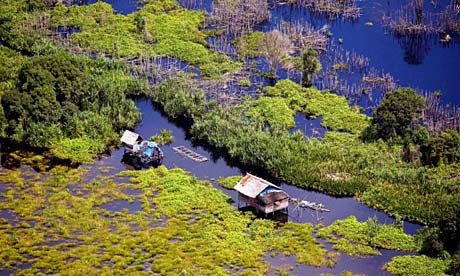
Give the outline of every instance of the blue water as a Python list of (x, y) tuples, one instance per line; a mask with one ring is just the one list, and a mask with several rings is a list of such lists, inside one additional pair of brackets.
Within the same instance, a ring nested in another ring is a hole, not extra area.
[[(388, 33), (381, 24), (382, 16), (400, 7), (407, 2), (400, 0), (368, 0), (357, 2), (362, 9), (362, 15), (358, 20), (350, 21), (344, 21), (340, 19), (331, 20), (311, 15), (306, 9), (298, 8), (290, 9), (289, 5), (275, 6), (272, 11), (272, 20), (261, 27), (265, 31), (271, 30), (280, 23), (288, 21), (309, 23), (318, 29), (328, 24), (333, 35), (332, 39), (336, 42), (339, 38), (343, 39), (343, 48), (349, 51), (353, 50), (357, 53), (370, 59), (370, 66), (384, 72), (389, 73), (396, 79), (401, 86), (410, 86), (425, 91), (441, 90), (443, 102), (452, 105), (460, 105), (460, 93), (458, 87), (460, 87), (460, 39), (458, 35), (450, 34), (453, 38), (449, 44), (439, 42), (439, 35), (429, 39), (421, 39), (416, 37), (408, 38), (398, 38)], [(124, 14), (135, 12), (138, 8), (137, 0), (104, 0), (113, 6), (116, 12)], [(185, 7), (211, 11), (211, 0), (180, 0)], [(439, 0), (436, 7), (425, 0), (424, 9), (429, 12), (439, 12), (450, 0)], [(373, 22), (373, 26), (369, 27), (364, 24), (368, 22)], [(287, 77), (283, 72), (279, 72), (281, 78)], [(89, 0), (84, 3), (93, 3), (98, 0)]]

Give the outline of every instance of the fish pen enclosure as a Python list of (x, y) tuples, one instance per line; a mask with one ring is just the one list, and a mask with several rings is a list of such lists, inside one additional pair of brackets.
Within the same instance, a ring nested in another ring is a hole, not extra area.
[(283, 211), (287, 212), (289, 204), (289, 195), (279, 187), (263, 179), (247, 173), (234, 188), (238, 193), (238, 209), (240, 206), (240, 202), (244, 202), (245, 204), (253, 207), (257, 212), (262, 212), (265, 214), (273, 213), (277, 211)]

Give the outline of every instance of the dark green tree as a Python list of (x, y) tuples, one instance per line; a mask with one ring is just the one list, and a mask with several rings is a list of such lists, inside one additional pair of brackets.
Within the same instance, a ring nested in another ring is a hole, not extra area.
[(425, 99), (421, 96), (416, 94), (415, 90), (408, 88), (402, 88), (387, 94), (378, 107), (374, 110), (372, 120), (370, 126), (363, 131), (362, 138), (367, 141), (372, 141), (380, 139), (394, 143), (402, 144), (404, 140), (410, 139), (413, 130), (421, 118), (422, 112), (425, 105)]
[(107, 144), (113, 141), (115, 131), (133, 127), (138, 118), (138, 113), (132, 100), (126, 97), (130, 90), (138, 94), (141, 87), (138, 82), (128, 77), (129, 73), (125, 67), (119, 67), (114, 63), (107, 61), (95, 61), (88, 58), (77, 57), (64, 52), (52, 55), (31, 57), (22, 67), (16, 77), (15, 85), (4, 93), (1, 98), (4, 118), (0, 112), (0, 130), (6, 125), (3, 135), (18, 143), (22, 142), (34, 147), (49, 147), (51, 143), (66, 138), (74, 138), (85, 137)]
[(302, 76), (301, 83), (303, 87), (307, 87), (307, 88), (312, 86), (312, 82), (313, 74), (320, 71), (321, 69), (321, 64), (319, 60), (318, 59), (318, 54), (315, 50), (311, 49), (307, 49), (309, 50), (303, 52), (302, 57)]

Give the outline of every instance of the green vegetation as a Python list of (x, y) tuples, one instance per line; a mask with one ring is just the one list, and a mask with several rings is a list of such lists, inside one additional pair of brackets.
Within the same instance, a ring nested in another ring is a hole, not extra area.
[(237, 52), (239, 56), (247, 58), (254, 58), (262, 56), (262, 54), (259, 49), (261, 41), (262, 41), (264, 34), (263, 32), (252, 32), (248, 34), (243, 36), (237, 37), (237, 38), (233, 43), (236, 47), (238, 52)]
[(314, 88), (305, 89), (289, 80), (283, 80), (276, 83), (275, 87), (266, 87), (264, 90), (266, 95), (274, 97), (279, 97), (286, 98), (289, 102), (291, 108), (296, 111), (304, 112), (312, 118), (319, 116), (323, 117), (322, 125), (332, 130), (343, 130), (359, 134), (362, 130), (368, 126), (368, 117), (359, 113), (359, 110), (350, 108), (345, 97), (324, 91), (320, 91)]
[(378, 139), (382, 139), (391, 143), (400, 144), (405, 139), (411, 136), (412, 130), (410, 127), (420, 119), (425, 103), (425, 99), (421, 96), (416, 94), (415, 90), (408, 88), (401, 88), (393, 92), (386, 94), (380, 105), (374, 110), (372, 120), (370, 126), (364, 131), (363, 136), (364, 140), (373, 141)]
[(161, 130), (160, 134), (155, 135), (150, 138), (150, 140), (155, 142), (160, 145), (166, 145), (170, 144), (174, 141), (174, 137), (171, 130), (164, 129), (162, 130)]
[(145, 83), (135, 80), (123, 65), (103, 60), (94, 61), (88, 58), (74, 56), (62, 51), (57, 54), (17, 59), (23, 62), (20, 69), (10, 71), (17, 72), (15, 76), (10, 75), (9, 86), (2, 96), (1, 101), (4, 114), (4, 136), (18, 143), (24, 143), (32, 147), (45, 148), (51, 148), (57, 157), (69, 159), (76, 163), (87, 162), (96, 156), (110, 144), (117, 140), (117, 132), (125, 128), (132, 128), (137, 121), (138, 112), (134, 105), (133, 101), (128, 99), (126, 95), (139, 94), (146, 88)]
[(418, 248), (413, 236), (405, 234), (401, 226), (393, 225), (386, 225), (378, 224), (376, 218), (370, 218), (365, 222), (358, 222), (355, 216), (351, 216), (343, 220), (338, 220), (329, 226), (319, 229), (317, 235), (318, 238), (324, 238), (330, 243), (334, 244), (333, 249), (339, 250), (351, 255), (381, 255), (377, 248), (406, 251), (416, 251)]
[(434, 259), (423, 255), (421, 256), (411, 256), (397, 256), (393, 258), (390, 262), (386, 264), (384, 268), (388, 271), (394, 274), (405, 276), (430, 276), (434, 275), (438, 276), (447, 275), (446, 272), (449, 265), (449, 261), (444, 260), (440, 259)]
[(234, 186), (240, 181), (242, 177), (240, 176), (228, 176), (230, 177), (223, 178), (219, 178), (218, 182), (219, 186), (221, 186), (227, 189), (233, 189)]
[[(316, 139), (307, 139), (299, 132), (290, 133), (280, 128), (263, 127), (259, 122), (268, 122), (268, 116), (279, 125), (283, 125), (284, 116), (273, 116), (262, 109), (257, 113), (260, 119), (254, 121), (247, 114), (256, 113), (250, 109), (255, 106), (246, 102), (239, 106), (219, 108), (201, 98), (199, 89), (194, 89), (186, 79), (178, 79), (161, 85), (154, 93), (154, 100), (164, 106), (167, 113), (176, 116), (185, 116), (193, 119), (192, 133), (197, 137), (205, 140), (215, 146), (227, 149), (230, 155), (245, 163), (263, 168), (269, 171), (276, 177), (296, 185), (340, 195), (356, 195), (363, 201), (371, 206), (380, 208), (391, 214), (427, 223), (435, 223), (448, 214), (454, 214), (452, 207), (458, 201), (456, 193), (449, 192), (456, 188), (456, 178), (451, 175), (459, 168), (456, 164), (434, 168), (421, 167), (416, 164), (404, 162), (402, 151), (400, 146), (391, 146), (380, 140), (372, 143), (364, 143), (359, 139), (360, 131), (368, 125), (368, 118), (349, 107), (344, 98), (312, 89), (306, 89), (289, 81), (281, 81), (273, 87), (264, 88), (265, 97), (280, 98), (287, 100), (288, 107), (295, 111), (306, 111), (310, 114), (323, 115), (323, 120), (333, 129), (342, 129), (355, 130), (356, 134), (329, 131), (321, 141)], [(345, 110), (341, 116), (337, 110)], [(338, 120), (334, 116), (344, 119)], [(356, 120), (349, 119), (356, 116)]]
[(303, 53), (302, 54), (302, 76), (301, 83), (303, 87), (307, 87), (307, 88), (312, 86), (312, 82), (313, 74), (318, 72), (321, 71), (322, 66), (321, 65), (320, 61), (318, 59), (318, 54), (315, 50), (311, 49), (309, 49)]
[(277, 97), (261, 97), (255, 101), (253, 106), (246, 112), (246, 116), (251, 120), (253, 125), (259, 125), (261, 129), (267, 125), (271, 128), (278, 128), (286, 130), (294, 127), (295, 123), (294, 119), (295, 111), (290, 108), (286, 99), (281, 98)]
[(135, 57), (170, 56), (187, 62), (194, 65), (199, 65), (200, 71), (204, 76), (216, 79), (221, 78), (223, 74), (228, 72), (233, 73), (241, 70), (241, 64), (233, 61), (227, 56), (209, 50), (205, 41), (206, 36), (204, 32), (200, 31), (200, 27), (204, 26), (205, 16), (204, 11), (192, 11), (182, 8), (174, 1), (147, 1), (148, 3), (140, 10), (128, 16), (114, 14), (113, 8), (108, 4), (100, 2), (91, 5), (66, 7), (62, 4), (52, 11), (53, 26), (64, 26), (68, 28), (77, 28), (81, 31), (73, 34), (70, 41), (87, 51), (94, 51), (98, 53), (112, 55), (116, 57)]
[[(328, 253), (320, 243), (313, 239), (313, 225), (288, 223), (280, 227), (272, 221), (254, 218), (251, 214), (241, 213), (228, 203), (229, 198), (205, 181), (200, 181), (181, 169), (168, 170), (164, 167), (142, 171), (124, 171), (118, 176), (131, 177), (131, 183), (122, 184), (113, 182), (112, 177), (99, 177), (85, 181), (88, 173), (82, 169), (69, 170), (58, 166), (47, 173), (35, 173), (26, 181), (21, 171), (0, 172), (0, 181), (8, 187), (0, 206), (0, 210), (7, 210), (16, 217), (16, 222), (0, 219), (0, 269), (10, 269), (24, 274), (51, 273), (73, 274), (76, 270), (89, 275), (132, 273), (146, 275), (153, 272), (158, 274), (227, 275), (238, 273), (245, 275), (262, 275), (268, 273), (268, 264), (263, 258), (268, 254), (295, 255), (298, 263), (316, 266), (334, 266), (337, 257), (336, 253)], [(130, 213), (127, 209), (117, 212), (106, 210), (105, 204), (115, 201), (140, 202), (143, 208)], [(137, 189), (133, 196), (123, 193), (123, 189)]]
[[(459, 209), (460, 133), (449, 130), (435, 136), (417, 124), (424, 101), (410, 89), (401, 89), (388, 94), (371, 119), (360, 113), (359, 108), (349, 106), (345, 98), (313, 88), (305, 88), (286, 80), (264, 89), (262, 97), (230, 107), (219, 107), (182, 75), (153, 88), (153, 97), (171, 117), (182, 116), (193, 119), (193, 135), (228, 151), (230, 156), (270, 171), (274, 176), (296, 185), (340, 195), (354, 195), (367, 204), (384, 210), (390, 214), (430, 224), (431, 228), (420, 235), (422, 252), (448, 261), (430, 260), (421, 258), (395, 258), (386, 268), (403, 274), (421, 267), (433, 274), (445, 272), (458, 275), (460, 269), (459, 246)], [(16, 269), (23, 264), (32, 265), (23, 273), (103, 274), (114, 268), (114, 273), (142, 271), (147, 267), (158, 274), (233, 274), (243, 269), (244, 274), (266, 274), (268, 268), (262, 257), (268, 254), (296, 255), (298, 262), (318, 266), (333, 265), (337, 256), (328, 252), (312, 238), (313, 226), (288, 223), (281, 227), (237, 212), (225, 201), (229, 199), (212, 189), (209, 183), (196, 180), (182, 171), (163, 169), (124, 173), (134, 177), (135, 184), (114, 185), (111, 179), (98, 178), (88, 183), (82, 183), (83, 169), (71, 170), (57, 167), (44, 174), (24, 175), (16, 171), (0, 172), (1, 182), (9, 183), (0, 208), (14, 214), (19, 220), (13, 224), (4, 219), (0, 220), (0, 267)], [(121, 63), (72, 56), (46, 37), (56, 27), (77, 30), (70, 37), (74, 51), (126, 59), (135, 58), (172, 57), (196, 66), (205, 78), (221, 80), (240, 70), (243, 64), (211, 49), (204, 39), (213, 32), (205, 29), (205, 12), (185, 10), (175, 1), (146, 0), (143, 9), (128, 16), (114, 14), (113, 7), (102, 2), (84, 6), (54, 6), (55, 1), (1, 0), (0, 5), (0, 36), (5, 46), (0, 46), (0, 136), (30, 146), (48, 150), (56, 157), (76, 163), (87, 163), (116, 141), (120, 130), (134, 126), (139, 114), (128, 96), (147, 92), (146, 83), (135, 80)], [(302, 71), (302, 86), (311, 86), (311, 76), (321, 68), (314, 52), (307, 52), (300, 58), (290, 38), (280, 32), (274, 31), (269, 33), (252, 33), (235, 41), (239, 56), (245, 59), (264, 55), (270, 67), (269, 77), (275, 80), (278, 67)], [(404, 235), (398, 227), (378, 225), (372, 220), (362, 224), (350, 218), (319, 230), (337, 249), (352, 254), (378, 254), (375, 248), (418, 249), (412, 238)], [(311, 118), (322, 116), (322, 125), (330, 130), (322, 140), (306, 138), (301, 132), (290, 133), (296, 112), (302, 112)], [(142, 203), (140, 212), (110, 212), (98, 206), (116, 200)], [(47, 167), (39, 164), (49, 156), (44, 152), (44, 156), (34, 157), (13, 154), (10, 158), (40, 169)], [(141, 195), (134, 197), (121, 193), (122, 187), (142, 190)], [(209, 252), (220, 252), (211, 258)], [(411, 264), (418, 267), (404, 270)]]

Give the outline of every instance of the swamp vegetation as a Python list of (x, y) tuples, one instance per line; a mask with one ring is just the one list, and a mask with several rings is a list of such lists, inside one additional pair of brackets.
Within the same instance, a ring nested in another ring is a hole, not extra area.
[[(0, 269), (10, 269), (20, 274), (81, 272), (89, 275), (131, 273), (202, 275), (262, 275), (276, 271), (262, 258), (267, 255), (295, 255), (297, 263), (315, 266), (335, 266), (341, 252), (351, 255), (379, 255), (378, 249), (410, 251), (430, 255), (396, 257), (384, 267), (388, 272), (405, 275), (459, 274), (460, 208), (460, 134), (454, 129), (431, 130), (423, 125), (426, 100), (408, 88), (394, 89), (385, 96), (370, 118), (359, 107), (350, 105), (346, 97), (312, 87), (314, 74), (322, 68), (316, 54), (327, 38), (318, 31), (308, 33), (317, 40), (317, 49), (301, 39), (306, 32), (285, 31), (253, 32), (257, 25), (269, 19), (269, 7), (265, 1), (247, 1), (257, 17), (239, 17), (243, 9), (233, 9), (234, 0), (214, 3), (210, 23), (205, 11), (189, 10), (172, 0), (145, 0), (139, 10), (127, 16), (115, 13), (109, 4), (101, 2), (86, 6), (66, 5), (50, 2), (0, 0), (0, 98), (0, 135), (8, 141), (77, 164), (90, 162), (117, 141), (121, 130), (134, 127), (140, 116), (131, 97), (145, 94), (161, 106), (168, 116), (186, 118), (192, 123), (191, 132), (194, 137), (225, 151), (236, 160), (265, 170), (282, 181), (339, 196), (354, 196), (363, 202), (397, 217), (423, 223), (429, 226), (415, 238), (404, 233), (399, 225), (380, 225), (373, 219), (359, 223), (353, 216), (328, 226), (288, 223), (281, 225), (240, 212), (230, 205), (227, 197), (207, 183), (192, 177), (185, 171), (163, 167), (141, 171), (130, 171), (85, 182), (85, 168), (42, 167), (40, 172), (1, 171), (0, 181), (6, 185), (0, 206), (12, 219), (1, 219)], [(298, 1), (293, 3), (328, 14), (354, 18), (360, 15), (354, 1)], [(297, 125), (293, 117), (300, 112), (309, 118), (322, 118), (321, 125), (327, 130), (323, 138), (306, 137), (301, 131), (291, 131)], [(249, 60), (262, 57), (268, 63), (268, 72), (257, 72), (272, 83), (261, 82), (256, 89)], [(102, 208), (104, 204), (118, 200), (141, 203), (141, 210), (113, 212)], [(219, 49), (208, 40), (219, 38), (220, 33), (233, 38), (234, 54)], [(255, 89), (243, 97), (219, 93), (219, 88), (233, 87)], [(280, 68), (301, 75), (299, 84), (292, 80), (277, 80)], [(172, 133), (163, 131), (152, 140), (166, 144), (173, 141)], [(161, 63), (167, 58), (185, 64), (181, 71), (175, 66), (165, 70)], [(229, 189), (238, 180), (233, 178), (219, 180), (220, 185)], [(333, 251), (328, 252), (315, 236), (333, 244)], [(131, 177), (131, 183), (115, 184), (116, 177)], [(38, 156), (21, 162), (40, 163), (43, 157)], [(123, 189), (139, 190), (135, 196), (124, 193)]]

